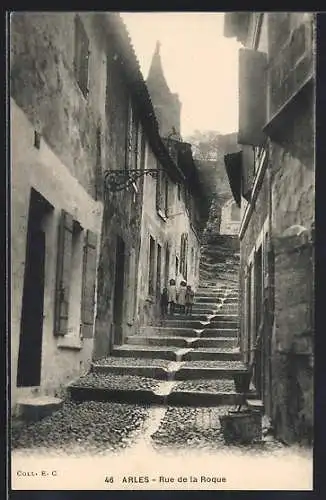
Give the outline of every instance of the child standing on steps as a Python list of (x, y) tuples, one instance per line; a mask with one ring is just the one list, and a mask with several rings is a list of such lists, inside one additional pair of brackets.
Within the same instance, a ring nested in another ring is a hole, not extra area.
[(188, 314), (192, 315), (192, 308), (194, 300), (194, 292), (191, 287), (192, 286), (188, 285), (186, 291), (185, 301), (186, 307), (186, 314)]
[(185, 313), (186, 295), (186, 290), (187, 290), (185, 281), (181, 281), (179, 289), (178, 298), (178, 303), (180, 307), (180, 311), (181, 313)]
[(160, 303), (161, 307), (161, 318), (164, 319), (165, 319), (168, 313), (168, 302), (169, 304), (168, 289), (165, 287), (164, 287), (161, 295), (161, 299)]
[(170, 279), (169, 283), (168, 292), (168, 302), (170, 306), (170, 314), (173, 315), (175, 311), (176, 297), (177, 293), (176, 288), (176, 283), (174, 279)]

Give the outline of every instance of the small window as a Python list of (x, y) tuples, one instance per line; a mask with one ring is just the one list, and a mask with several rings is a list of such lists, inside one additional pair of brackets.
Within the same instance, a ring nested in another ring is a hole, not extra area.
[(79, 86), (84, 96), (87, 97), (88, 93), (89, 60), (89, 40), (82, 22), (78, 16), (76, 16), (75, 21), (75, 50), (74, 67), (76, 79)]

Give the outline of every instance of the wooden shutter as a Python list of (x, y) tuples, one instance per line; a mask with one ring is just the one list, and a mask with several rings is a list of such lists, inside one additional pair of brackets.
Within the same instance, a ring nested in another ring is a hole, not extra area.
[(254, 151), (253, 147), (249, 146), (244, 146), (242, 152), (242, 196), (249, 202), (251, 198), (251, 194), (252, 190), (255, 171), (255, 162)]
[(239, 207), (241, 206), (241, 198), (242, 164), (242, 151), (234, 153), (226, 154), (224, 157), (224, 161), (229, 182), (233, 197)]
[(239, 120), (238, 143), (245, 145), (259, 146), (263, 144), (265, 140), (263, 129), (266, 123), (267, 95), (267, 82), (266, 78), (267, 72), (267, 56), (265, 53), (253, 50), (241, 48), (239, 51)]
[(68, 330), (69, 301), (70, 291), (71, 270), (72, 248), (73, 222), (73, 217), (64, 210), (62, 210), (59, 224), (58, 239), (57, 262), (56, 287), (55, 298), (55, 317), (54, 334), (58, 336), (62, 336), (67, 334)]
[(84, 246), (83, 265), (82, 290), (81, 317), (81, 333), (84, 338), (91, 338), (93, 335), (93, 323), (94, 317), (95, 295), (96, 270), (97, 258), (97, 235), (91, 231), (87, 229)]

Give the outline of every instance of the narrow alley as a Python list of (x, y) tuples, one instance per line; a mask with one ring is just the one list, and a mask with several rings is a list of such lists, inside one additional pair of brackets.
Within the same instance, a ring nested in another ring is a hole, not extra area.
[[(314, 426), (314, 176), (315, 14), (300, 12), (238, 12), (130, 13), (84, 12), (13, 12), (10, 17), (11, 272), (10, 388), (12, 481), (17, 489), (308, 489), (312, 489)], [(202, 33), (195, 44), (193, 32)]]

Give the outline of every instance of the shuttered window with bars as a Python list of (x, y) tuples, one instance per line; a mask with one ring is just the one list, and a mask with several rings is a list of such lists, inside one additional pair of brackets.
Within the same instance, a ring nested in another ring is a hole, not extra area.
[(76, 272), (76, 263), (72, 260), (78, 256), (78, 252), (74, 246), (76, 242), (83, 241), (79, 237), (75, 239), (75, 243), (73, 238), (76, 231), (81, 232), (82, 228), (78, 222), (66, 211), (62, 210), (59, 224), (58, 237), (57, 264), (55, 301), (55, 307), (54, 336), (66, 336), (69, 332), (68, 326), (69, 320), (69, 316), (72, 312), (69, 304), (73, 298), (71, 295), (71, 289), (76, 292), (76, 296), (80, 296), (73, 281), (76, 279), (79, 283), (78, 287), (82, 286), (81, 295), (81, 302), (80, 309), (81, 317), (80, 334), (85, 338), (91, 338), (93, 335), (93, 327), (95, 300), (96, 266), (97, 258), (97, 238), (96, 234), (89, 230), (86, 231), (84, 240), (82, 266), (80, 269), (82, 276), (81, 284)]
[(95, 304), (95, 293), (97, 256), (97, 235), (91, 231), (87, 230), (84, 243), (83, 266), (82, 292), (81, 311), (81, 336), (84, 338), (93, 338), (93, 328)]
[(58, 236), (57, 261), (56, 290), (55, 297), (55, 315), (54, 334), (57, 336), (65, 336), (68, 332), (69, 307), (71, 270), (72, 248), (73, 226), (73, 218), (69, 213), (62, 209), (59, 225)]

